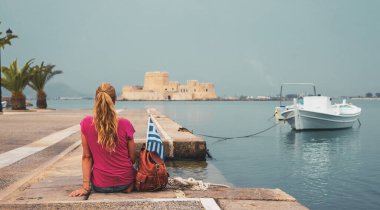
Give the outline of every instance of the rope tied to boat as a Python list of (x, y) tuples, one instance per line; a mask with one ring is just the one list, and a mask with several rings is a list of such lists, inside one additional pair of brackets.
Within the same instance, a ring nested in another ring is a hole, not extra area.
[(252, 137), (265, 132), (277, 126), (277, 122), (269, 127), (259, 131), (252, 134), (242, 136), (228, 137), (217, 136), (209, 135), (205, 134), (195, 133), (183, 127), (179, 128), (178, 131), (187, 132), (189, 132), (196, 135), (210, 138), (219, 139), (213, 143), (218, 143), (218, 142), (232, 139), (247, 138)]

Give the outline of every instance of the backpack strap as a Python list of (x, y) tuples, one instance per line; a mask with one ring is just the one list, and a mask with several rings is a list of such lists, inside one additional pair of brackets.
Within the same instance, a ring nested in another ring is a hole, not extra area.
[(157, 164), (164, 164), (164, 162), (159, 156), (156, 152), (149, 152), (150, 154), (151, 159)]

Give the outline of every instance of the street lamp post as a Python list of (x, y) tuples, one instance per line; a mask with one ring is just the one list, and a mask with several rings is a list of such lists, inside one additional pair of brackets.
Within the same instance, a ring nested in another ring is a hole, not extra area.
[[(0, 109), (0, 114), (4, 113), (3, 112), (2, 97), (2, 86), (1, 82), (2, 78), (1, 77), (2, 77), (1, 68), (2, 67), (1, 62), (1, 46), (0, 48), (0, 104), (1, 102)], [(6, 31), (6, 35), (5, 39), (9, 39), (7, 41), (12, 38), (12, 33), (13, 33), (11, 29), (10, 28)]]

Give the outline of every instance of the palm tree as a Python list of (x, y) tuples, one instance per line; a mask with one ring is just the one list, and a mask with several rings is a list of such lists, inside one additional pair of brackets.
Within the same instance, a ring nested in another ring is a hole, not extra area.
[(40, 66), (36, 65), (32, 69), (31, 77), (28, 85), (37, 92), (37, 108), (44, 109), (48, 108), (47, 107), (46, 94), (44, 90), (44, 88), (47, 82), (53, 77), (58, 74), (62, 74), (62, 71), (58, 70), (53, 70), (55, 66), (56, 65), (51, 65), (49, 64), (45, 66), (43, 62), (42, 62)]
[[(11, 45), (11, 40), (18, 37), (17, 36), (17, 35), (12, 34), (12, 32), (9, 28), (6, 33), (7, 33), (5, 37), (0, 38), (0, 48), (4, 49), (5, 45)], [(1, 30), (0, 32), (0, 36), (2, 34)], [(1, 20), (0, 23), (1, 25)]]
[[(6, 36), (5, 37), (0, 37), (0, 103), (2, 102), (2, 94), (1, 75), (2, 77), (1, 70), (2, 67), (1, 62), (1, 50), (4, 49), (5, 45), (11, 45), (11, 40), (18, 37), (16, 36), (18, 35), (13, 35), (11, 30), (9, 28), (6, 32)], [(0, 106), (0, 113), (1, 115), (3, 111), (2, 107), (2, 103)], [(0, 30), (0, 36), (1, 36), (2, 32)], [(1, 25), (1, 20), (0, 23)]]
[(0, 69), (4, 76), (5, 77), (1, 79), (1, 85), (12, 93), (11, 98), (11, 102), (12, 110), (25, 110), (26, 108), (26, 104), (25, 106), (26, 99), (24, 94), (23, 93), (24, 88), (27, 86), (31, 76), (31, 69), (30, 67), (34, 59), (30, 59), (21, 69), (19, 69), (17, 64), (17, 60), (13, 61), (9, 68), (4, 66)]

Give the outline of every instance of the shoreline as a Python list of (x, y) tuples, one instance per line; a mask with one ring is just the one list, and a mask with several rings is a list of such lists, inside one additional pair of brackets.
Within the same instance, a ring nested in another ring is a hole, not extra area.
[(352, 100), (362, 100), (371, 101), (375, 101), (380, 100), (380, 98), (362, 98), (358, 97), (360, 98), (349, 98)]
[[(154, 101), (161, 102), (179, 102), (183, 101), (190, 102), (208, 102), (213, 101), (217, 102), (234, 101), (253, 102), (274, 101), (291, 101), (294, 99), (290, 98), (282, 99), (282, 100), (278, 98), (264, 99), (259, 99), (255, 98), (253, 99), (215, 99), (209, 100), (211, 99), (203, 100), (153, 100), (132, 100), (118, 99), (115, 101), (124, 102), (129, 102), (127, 101), (136, 102), (134, 101), (141, 102), (156, 102)], [(355, 100), (372, 101), (376, 101), (380, 100), (380, 98), (376, 98), (356, 97), (331, 97), (334, 99), (342, 99)], [(47, 99), (49, 101), (73, 101), (90, 100), (94, 100), (93, 98), (83, 97), (84, 98), (63, 99), (59, 99), (55, 98)], [(35, 100), (37, 100), (33, 98), (28, 98), (29, 102)], [(11, 106), (6, 106), (8, 107), (4, 107), (6, 111)]]

